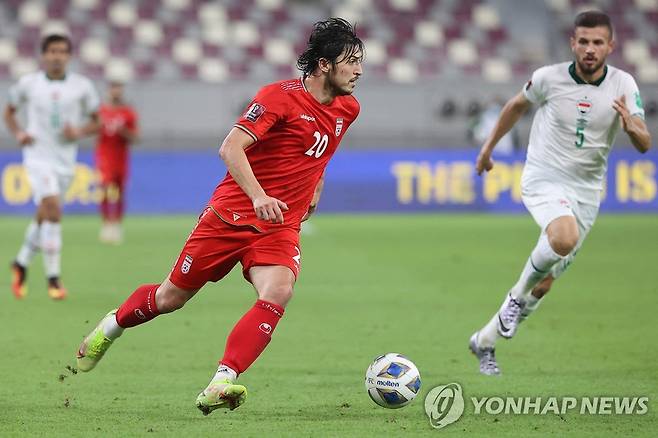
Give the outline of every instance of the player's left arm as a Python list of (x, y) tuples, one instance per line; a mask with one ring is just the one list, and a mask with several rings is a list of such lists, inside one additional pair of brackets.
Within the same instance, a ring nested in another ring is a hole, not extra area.
[(625, 95), (623, 95), (614, 100), (613, 107), (620, 117), (623, 129), (629, 137), (634, 147), (641, 153), (647, 152), (651, 146), (651, 136), (645, 123), (641, 116), (637, 115), (631, 115), (626, 103)]
[(323, 173), (315, 188), (314, 194), (312, 200), (306, 213), (302, 219), (302, 221), (308, 220), (312, 214), (316, 211), (318, 203), (319, 203), (323, 188), (324, 184), (324, 180), (325, 174)]
[(78, 127), (67, 124), (65, 125), (62, 133), (65, 139), (72, 142), (94, 134), (98, 133), (100, 129), (100, 120), (98, 114), (100, 103), (100, 99), (93, 85), (90, 81), (85, 81), (84, 85), (85, 89), (83, 96), (80, 102), (83, 113), (88, 115), (88, 121), (83, 125)]
[(139, 129), (137, 120), (137, 116), (135, 112), (131, 112), (130, 117), (127, 123), (119, 129), (119, 133), (127, 142), (131, 143), (135, 143), (139, 141)]
[(85, 137), (96, 134), (99, 130), (100, 126), (98, 114), (95, 112), (90, 114), (88, 122), (80, 127), (75, 127), (68, 124), (64, 126), (63, 131), (63, 135), (67, 140), (72, 141), (76, 141)]

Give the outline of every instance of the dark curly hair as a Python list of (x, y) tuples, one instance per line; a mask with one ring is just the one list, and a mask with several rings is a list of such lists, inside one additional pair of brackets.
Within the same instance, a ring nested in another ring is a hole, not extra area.
[[(319, 61), (322, 57), (334, 65), (340, 62), (344, 59), (348, 59), (356, 53), (360, 52), (363, 57), (364, 49), (363, 42), (357, 37), (354, 27), (348, 22), (341, 18), (331, 18), (325, 21), (316, 22), (308, 42), (306, 50), (300, 55), (297, 61), (297, 68), (302, 71), (305, 77), (311, 74), (318, 66)], [(339, 60), (338, 57), (344, 52), (345, 56)]]

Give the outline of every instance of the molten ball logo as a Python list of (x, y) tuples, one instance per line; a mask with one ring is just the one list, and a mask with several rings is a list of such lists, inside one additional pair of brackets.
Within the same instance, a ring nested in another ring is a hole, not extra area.
[(446, 385), (436, 387), (431, 390), (426, 397), (425, 402), (425, 411), (429, 418), (430, 423), (432, 427), (439, 429), (453, 423), (459, 419), (463, 413), (464, 409), (464, 401), (461, 386), (457, 383), (451, 383)]

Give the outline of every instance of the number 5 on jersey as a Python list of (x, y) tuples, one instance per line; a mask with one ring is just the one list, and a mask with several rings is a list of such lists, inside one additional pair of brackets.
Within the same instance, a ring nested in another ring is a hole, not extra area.
[(323, 136), (320, 132), (316, 131), (315, 130), (314, 134), (315, 141), (313, 145), (305, 153), (306, 155), (311, 156), (315, 156), (315, 158), (320, 158), (323, 154), (327, 148), (328, 144), (328, 137), (325, 133)]
[(577, 126), (576, 133), (577, 140), (575, 142), (575, 146), (580, 149), (583, 145), (584, 141), (584, 126)]

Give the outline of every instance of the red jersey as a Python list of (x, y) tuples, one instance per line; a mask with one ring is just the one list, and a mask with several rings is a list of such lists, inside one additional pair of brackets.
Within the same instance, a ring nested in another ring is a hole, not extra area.
[(251, 201), (228, 172), (211, 197), (210, 205), (229, 223), (237, 225), (251, 225), (260, 230), (284, 227), (299, 229), (302, 217), (307, 213), (317, 185), (346, 131), (359, 114), (360, 105), (352, 95), (338, 96), (328, 105), (321, 104), (306, 89), (302, 78), (274, 83), (263, 87), (249, 105), (245, 113), (234, 126), (246, 132), (256, 141), (244, 151), (256, 177), (267, 195), (285, 202), (290, 209), (284, 213), (284, 224), (272, 224), (257, 218)]
[(99, 109), (100, 132), (97, 145), (97, 159), (106, 163), (121, 165), (127, 163), (129, 144), (127, 140), (118, 133), (123, 126), (133, 131), (137, 130), (137, 114), (131, 107), (126, 105), (117, 107), (105, 104), (102, 104)]

